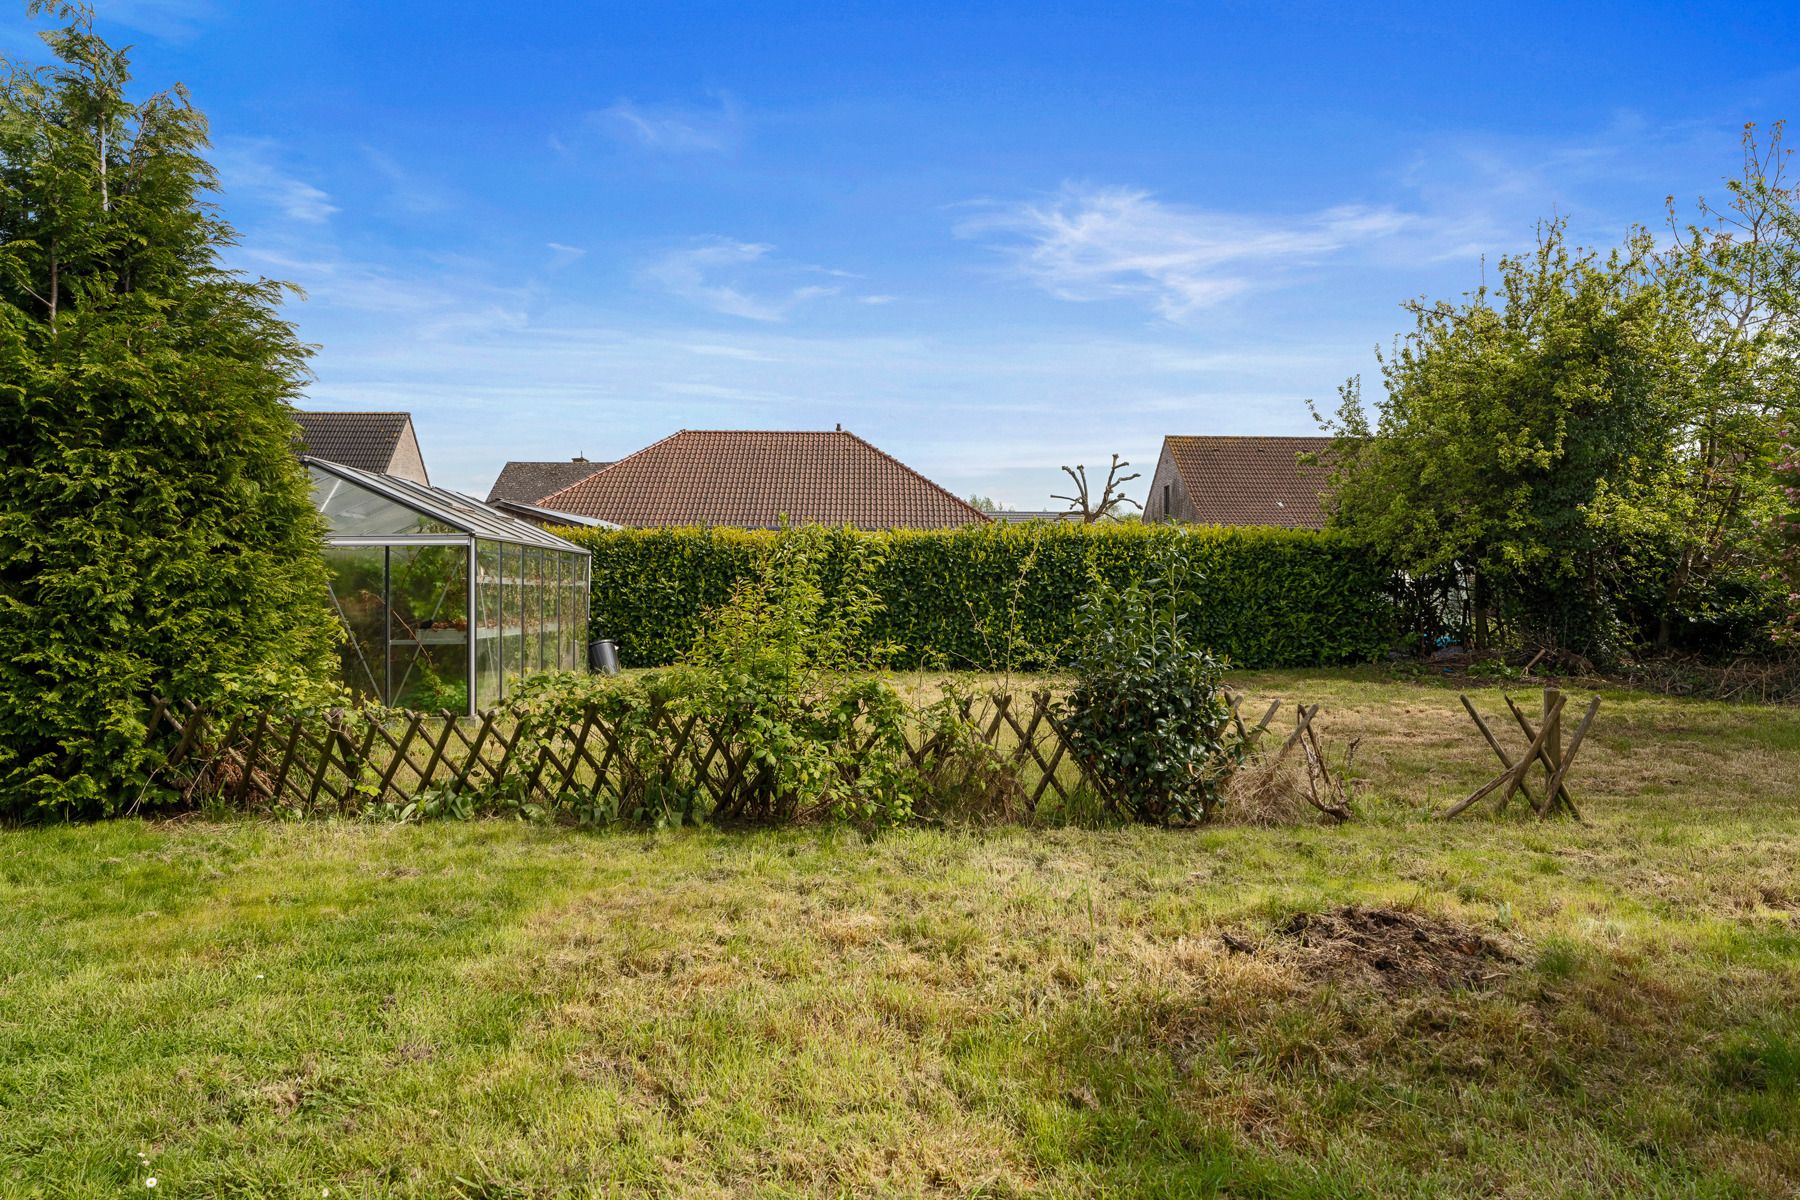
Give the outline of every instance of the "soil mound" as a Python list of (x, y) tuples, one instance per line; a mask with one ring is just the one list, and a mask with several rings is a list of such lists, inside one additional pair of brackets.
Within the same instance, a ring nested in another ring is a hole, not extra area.
[(1470, 925), (1427, 915), (1382, 908), (1365, 908), (1353, 905), (1318, 913), (1298, 913), (1277, 929), (1278, 934), (1302, 949), (1302, 968), (1316, 977), (1341, 981), (1356, 980), (1390, 993), (1482, 988), (1506, 976), (1518, 960), (1502, 943)]

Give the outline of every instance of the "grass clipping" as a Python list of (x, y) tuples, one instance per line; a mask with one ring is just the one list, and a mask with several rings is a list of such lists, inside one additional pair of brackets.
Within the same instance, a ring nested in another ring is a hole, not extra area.
[[(1350, 741), (1339, 753), (1330, 749), (1319, 739), (1313, 723), (1320, 706), (1296, 705), (1296, 727), (1274, 749), (1245, 759), (1225, 786), (1221, 823), (1262, 827), (1284, 826), (1319, 821), (1337, 825), (1352, 818), (1353, 781), (1351, 772), (1360, 739)], [(1258, 733), (1267, 733), (1259, 724)]]

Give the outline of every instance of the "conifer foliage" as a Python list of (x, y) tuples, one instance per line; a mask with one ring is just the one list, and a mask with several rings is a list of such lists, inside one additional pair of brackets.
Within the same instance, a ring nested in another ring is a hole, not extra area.
[(129, 59), (95, 33), (91, 9), (37, 2), (30, 9), (67, 22), (44, 36), (55, 61), (39, 68), (8, 60), (0, 69), (0, 816), (91, 815), (125, 810), (147, 795), (142, 723), (150, 694), (211, 704), (253, 700), (321, 676), (335, 632), (325, 606), (319, 529), (305, 475), (292, 452), (291, 402), (306, 377), (307, 349), (278, 311), (284, 285), (240, 277), (220, 261), (235, 235), (207, 200), (217, 181), (206, 158), (207, 124), (181, 88), (129, 100)]

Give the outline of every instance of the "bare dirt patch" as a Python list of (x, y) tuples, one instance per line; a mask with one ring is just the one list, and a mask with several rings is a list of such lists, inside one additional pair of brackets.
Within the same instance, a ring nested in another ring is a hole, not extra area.
[(1389, 993), (1485, 988), (1508, 975), (1518, 964), (1517, 956), (1497, 939), (1472, 926), (1444, 918), (1399, 910), (1351, 905), (1323, 912), (1296, 914), (1277, 929), (1277, 934), (1295, 950), (1298, 964), (1305, 973), (1317, 979), (1360, 982)]

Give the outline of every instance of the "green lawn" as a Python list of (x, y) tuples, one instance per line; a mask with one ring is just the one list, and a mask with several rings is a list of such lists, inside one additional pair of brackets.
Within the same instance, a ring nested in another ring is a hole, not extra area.
[[(1589, 824), (1426, 818), (1491, 772), (1451, 689), (1360, 673), (1251, 675), (1250, 692), (1322, 700), (1332, 742), (1360, 735), (1364, 818), (1351, 825), (1161, 831), (1003, 828), (975, 831), (592, 834), (498, 822), (416, 825), (131, 822), (0, 832), (0, 1196), (115, 1196), (200, 1197), (531, 1197), (605, 1195), (1793, 1196), (1800, 1182), (1800, 712), (1610, 695), (1573, 782)], [(1484, 930), (1507, 954), (1471, 990), (1400, 981), (1282, 934), (1290, 917), (1354, 902)]]

